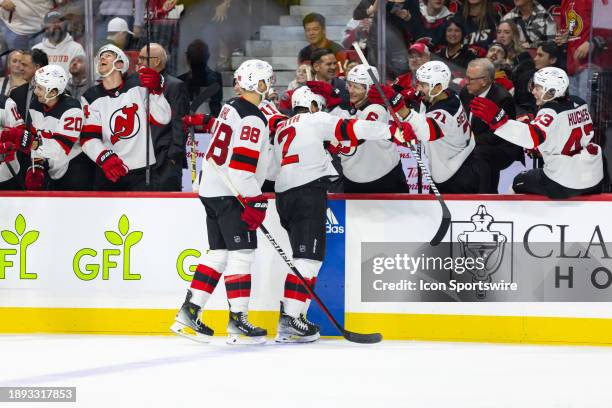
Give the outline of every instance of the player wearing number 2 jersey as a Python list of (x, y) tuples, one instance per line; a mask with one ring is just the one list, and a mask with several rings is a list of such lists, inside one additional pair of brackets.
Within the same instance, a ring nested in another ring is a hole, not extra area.
[(206, 159), (212, 159), (244, 199), (244, 208), (209, 161), (203, 161), (202, 176), (199, 187), (199, 194), (207, 215), (206, 220), (209, 248), (202, 263), (198, 265), (184, 303), (177, 316), (171, 331), (198, 341), (207, 342), (214, 332), (200, 320), (200, 313), (223, 274), (230, 308), (230, 316), (228, 326), (228, 344), (249, 344), (265, 342), (266, 330), (252, 325), (248, 319), (248, 308), (251, 286), (250, 270), (257, 246), (256, 230), (264, 219), (267, 207), (267, 199), (262, 195), (261, 188), (265, 178), (271, 154), (267, 121), (258, 106), (271, 85), (272, 67), (266, 62), (259, 60), (247, 60), (236, 71), (236, 81), (241, 90), (241, 97), (233, 99), (223, 106), (211, 129), (213, 136), (206, 155)]
[(491, 101), (483, 98), (474, 98), (471, 104), (471, 112), (490, 126), (498, 136), (518, 145), (530, 149), (538, 148), (544, 160), (544, 167), (523, 172), (516, 176), (513, 183), (513, 192), (542, 194), (552, 198), (566, 198), (578, 195), (600, 193), (603, 176), (603, 165), (600, 147), (589, 142), (593, 136), (593, 124), (586, 104), (581, 98), (566, 95), (569, 82), (566, 72), (558, 68), (548, 67), (535, 72), (532, 83), (532, 91), (539, 108), (536, 118), (530, 123), (523, 123), (508, 119), (504, 111)]
[[(395, 126), (380, 122), (340, 118), (324, 112), (315, 112), (318, 108), (317, 98), (308, 87), (300, 87), (292, 94), (293, 117), (279, 124), (274, 140), (274, 160), (281, 164), (275, 185), (277, 208), (282, 226), (288, 231), (293, 254), (294, 265), (313, 287), (325, 254), (326, 237), (327, 188), (331, 180), (338, 176), (324, 147), (324, 142), (335, 144), (348, 144), (348, 148), (355, 148), (360, 140), (391, 141), (397, 130)], [(305, 318), (310, 301), (307, 290), (292, 272), (286, 276), (277, 338), (277, 342), (310, 342), (319, 338), (319, 328)], [(412, 131), (409, 124), (403, 123), (402, 128), (405, 137), (409, 138)]]

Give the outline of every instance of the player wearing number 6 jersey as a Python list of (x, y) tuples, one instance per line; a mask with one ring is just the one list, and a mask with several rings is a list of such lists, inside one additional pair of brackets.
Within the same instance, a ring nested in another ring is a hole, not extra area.
[[(292, 94), (293, 117), (279, 124), (274, 140), (274, 158), (281, 166), (275, 182), (277, 208), (282, 225), (288, 232), (293, 254), (294, 265), (313, 287), (325, 254), (326, 239), (327, 188), (331, 180), (338, 176), (324, 147), (324, 143), (342, 144), (349, 148), (357, 147), (359, 140), (385, 140), (400, 143), (395, 137), (397, 130), (396, 126), (374, 121), (343, 119), (325, 112), (318, 112), (317, 96), (307, 87), (300, 87)], [(309, 342), (319, 339), (319, 327), (308, 321), (306, 315), (310, 300), (307, 290), (292, 272), (286, 276), (277, 338), (277, 342)], [(403, 122), (402, 129), (405, 138), (410, 139), (413, 135), (409, 124)]]
[(586, 104), (582, 99), (566, 94), (569, 83), (567, 75), (563, 70), (553, 67), (541, 68), (533, 75), (532, 92), (539, 108), (536, 118), (530, 123), (524, 123), (508, 119), (506, 113), (490, 100), (483, 98), (474, 98), (470, 105), (472, 113), (489, 125), (496, 135), (525, 148), (539, 150), (544, 160), (544, 167), (523, 172), (516, 176), (513, 183), (513, 192), (541, 194), (553, 198), (566, 198), (578, 195), (600, 193), (603, 176), (603, 165), (600, 147), (589, 142), (593, 136), (593, 124)]
[(213, 331), (200, 320), (200, 313), (223, 274), (230, 308), (230, 316), (228, 326), (228, 344), (246, 344), (261, 343), (265, 341), (266, 330), (252, 325), (248, 319), (248, 308), (251, 286), (251, 275), (250, 270), (257, 244), (256, 230), (266, 217), (267, 201), (261, 191), (271, 157), (269, 135), (266, 118), (257, 107), (270, 87), (273, 70), (269, 63), (259, 60), (249, 60), (242, 63), (236, 72), (235, 78), (241, 90), (241, 97), (233, 99), (223, 106), (211, 129), (213, 136), (206, 155), (206, 159), (212, 159), (244, 198), (244, 208), (218, 173), (207, 160), (203, 160), (202, 177), (199, 187), (199, 194), (207, 215), (206, 220), (209, 248), (202, 263), (198, 265), (184, 303), (177, 316), (171, 331), (198, 341), (207, 342)]

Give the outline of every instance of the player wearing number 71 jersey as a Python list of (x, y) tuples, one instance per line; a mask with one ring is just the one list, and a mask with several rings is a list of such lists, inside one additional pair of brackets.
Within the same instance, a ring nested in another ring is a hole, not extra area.
[(177, 316), (171, 331), (198, 341), (207, 342), (214, 331), (201, 322), (199, 315), (223, 274), (230, 308), (230, 314), (228, 326), (229, 344), (246, 343), (261, 343), (265, 341), (266, 330), (252, 325), (248, 319), (248, 308), (251, 286), (250, 270), (257, 246), (256, 230), (264, 219), (267, 207), (267, 200), (262, 194), (261, 189), (271, 157), (266, 117), (257, 107), (272, 84), (273, 69), (267, 62), (259, 60), (249, 60), (241, 64), (235, 75), (237, 83), (241, 90), (241, 97), (233, 99), (223, 106), (212, 128), (213, 136), (206, 155), (206, 159), (212, 159), (244, 198), (244, 208), (209, 162), (203, 161), (199, 193), (207, 215), (206, 220), (209, 249), (202, 263), (198, 265), (184, 303)]
[(589, 142), (593, 136), (593, 124), (586, 104), (582, 99), (566, 94), (569, 83), (567, 75), (563, 70), (553, 67), (541, 68), (533, 75), (532, 92), (539, 108), (536, 118), (530, 123), (523, 123), (509, 119), (504, 111), (489, 99), (476, 97), (471, 103), (471, 110), (474, 115), (480, 118), (494, 130), (495, 134), (515, 144), (530, 149), (538, 148), (544, 161), (544, 167), (523, 172), (516, 176), (513, 183), (513, 192), (541, 194), (553, 198), (566, 198), (578, 195), (600, 193), (603, 176), (603, 166), (600, 147)]
[[(347, 148), (355, 148), (361, 140), (394, 140), (397, 144), (397, 126), (380, 122), (340, 118), (325, 112), (318, 112), (317, 97), (308, 87), (300, 87), (292, 94), (293, 117), (279, 124), (274, 140), (274, 158), (281, 166), (275, 182), (277, 208), (282, 225), (288, 232), (293, 254), (294, 264), (313, 287), (325, 254), (326, 232), (327, 188), (332, 178), (339, 177), (324, 147), (325, 142), (333, 144), (348, 144)], [(319, 328), (305, 318), (310, 300), (305, 288), (292, 272), (286, 276), (277, 338), (277, 342), (309, 342), (319, 339)], [(403, 135), (408, 140), (414, 137), (411, 126), (407, 123), (401, 123)]]

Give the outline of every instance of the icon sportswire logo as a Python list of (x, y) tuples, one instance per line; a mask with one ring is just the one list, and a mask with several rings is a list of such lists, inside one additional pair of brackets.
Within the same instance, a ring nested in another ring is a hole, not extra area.
[(331, 234), (344, 234), (344, 227), (339, 222), (337, 218), (331, 209), (332, 208), (328, 208), (326, 214), (326, 233)]

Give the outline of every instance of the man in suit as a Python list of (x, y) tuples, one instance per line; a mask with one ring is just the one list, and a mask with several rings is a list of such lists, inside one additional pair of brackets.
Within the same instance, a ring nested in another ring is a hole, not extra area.
[(479, 192), (497, 194), (500, 175), (501, 170), (506, 169), (515, 161), (524, 162), (523, 149), (498, 137), (490, 130), (488, 125), (470, 114), (470, 101), (477, 96), (484, 97), (492, 101), (505, 110), (510, 118), (516, 118), (516, 112), (513, 97), (508, 91), (495, 82), (495, 68), (492, 62), (484, 57), (469, 62), (466, 74), (466, 86), (460, 91), (460, 98), (469, 118), (471, 127), (476, 141), (475, 153), (481, 163), (479, 172), (481, 181)]
[[(156, 162), (152, 177), (154, 189), (158, 191), (181, 191), (182, 183), (182, 169), (187, 165), (185, 152), (187, 135), (183, 128), (181, 118), (188, 113), (189, 107), (188, 92), (184, 82), (165, 72), (168, 56), (166, 50), (159, 44), (151, 42), (148, 67), (160, 73), (164, 79), (164, 95), (172, 109), (172, 116), (169, 124), (161, 126), (151, 126), (151, 134), (155, 152)], [(138, 59), (140, 66), (147, 66), (147, 49), (145, 45), (140, 51)]]

